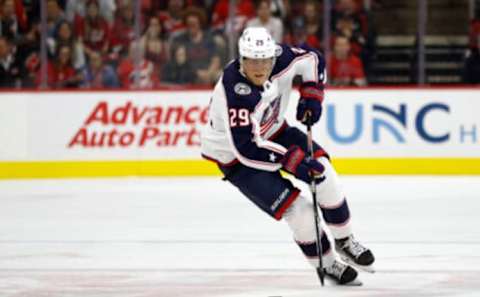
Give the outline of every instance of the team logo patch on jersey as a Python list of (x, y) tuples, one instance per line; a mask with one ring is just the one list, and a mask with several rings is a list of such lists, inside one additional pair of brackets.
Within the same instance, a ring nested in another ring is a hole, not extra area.
[(237, 83), (234, 87), (235, 94), (236, 93), (240, 95), (247, 95), (251, 94), (252, 90), (251, 89), (247, 84), (243, 83)]
[(281, 56), (283, 52), (283, 48), (279, 45), (277, 45), (275, 51), (275, 56), (277, 57)]

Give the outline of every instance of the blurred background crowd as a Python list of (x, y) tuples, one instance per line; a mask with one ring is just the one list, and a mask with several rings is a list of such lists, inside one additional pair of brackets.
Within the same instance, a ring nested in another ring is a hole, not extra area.
[(327, 59), (329, 84), (336, 86), (350, 86), (416, 84), (480, 84), (480, 1), (474, 0), (211, 0), (0, 0), (0, 87), (10, 89), (61, 89), (68, 88), (101, 89), (110, 88), (139, 89), (172, 88), (190, 86), (212, 86), (218, 78), (225, 64), (236, 56), (236, 41), (243, 28), (250, 26), (265, 26), (277, 41), (296, 46), (307, 45), (323, 53)]

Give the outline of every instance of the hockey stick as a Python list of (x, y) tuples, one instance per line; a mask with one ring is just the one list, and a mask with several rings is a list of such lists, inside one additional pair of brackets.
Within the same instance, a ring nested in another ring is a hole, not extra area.
[[(313, 174), (311, 174), (310, 186), (310, 190), (312, 195), (313, 203), (314, 215), (315, 223), (316, 239), (317, 253), (319, 260), (318, 266), (316, 270), (322, 286), (324, 286), (324, 281), (325, 275), (323, 267), (323, 262), (322, 258), (323, 254), (320, 234), (319, 227), (320, 219), (318, 211), (316, 189), (316, 184), (315, 179)], [(308, 156), (312, 159), (314, 158), (313, 146), (312, 129), (311, 130), (312, 125), (311, 116), (308, 112), (307, 117), (307, 152)]]

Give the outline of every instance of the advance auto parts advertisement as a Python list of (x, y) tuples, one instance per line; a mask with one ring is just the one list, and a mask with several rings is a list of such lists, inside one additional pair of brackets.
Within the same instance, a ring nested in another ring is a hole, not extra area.
[(85, 92), (75, 93), (52, 93), (35, 95), (35, 100), (31, 100), (29, 122), (30, 156), (35, 160), (54, 160), (65, 159), (72, 160), (119, 159), (123, 160), (144, 159), (199, 159), (200, 132), (201, 126), (207, 122), (209, 93), (205, 92), (185, 91), (187, 92), (129, 92), (115, 93), (105, 92), (89, 93)]

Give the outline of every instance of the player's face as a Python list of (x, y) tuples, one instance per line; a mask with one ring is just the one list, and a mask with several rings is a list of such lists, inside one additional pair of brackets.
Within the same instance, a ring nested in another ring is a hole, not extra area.
[(247, 78), (254, 84), (258, 86), (262, 86), (267, 80), (272, 70), (273, 64), (273, 58), (263, 59), (255, 59), (243, 58), (243, 70)]

